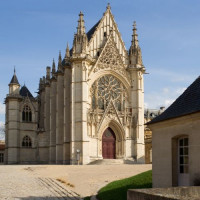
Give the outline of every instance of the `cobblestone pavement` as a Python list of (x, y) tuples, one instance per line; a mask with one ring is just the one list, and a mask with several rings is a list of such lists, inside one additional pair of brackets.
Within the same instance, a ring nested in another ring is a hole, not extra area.
[(59, 165), (2, 165), (0, 168), (0, 200), (2, 199), (11, 200), (9, 199), (24, 200), (42, 200), (46, 199), (51, 200), (57, 199), (62, 200), (80, 200), (86, 196), (95, 195), (98, 190), (103, 186), (112, 181), (132, 176), (134, 175), (151, 169), (151, 165), (104, 165), (106, 166), (98, 165), (73, 166)]
[[(65, 187), (65, 185), (61, 183), (57, 180), (54, 178), (50, 178), (40, 177), (37, 175), (39, 174), (34, 172), (34, 166), (24, 166), (18, 165), (20, 166), (0, 166), (0, 199), (4, 199), (8, 200), (12, 199), (19, 200), (19, 199), (24, 200), (42, 200), (46, 199), (51, 200), (55, 199), (64, 200), (80, 200), (82, 199), (79, 194), (73, 191), (69, 188)], [(40, 167), (43, 168), (43, 166)]]

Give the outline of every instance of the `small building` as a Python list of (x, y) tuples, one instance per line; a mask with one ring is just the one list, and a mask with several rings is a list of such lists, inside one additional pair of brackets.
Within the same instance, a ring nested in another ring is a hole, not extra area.
[(199, 156), (200, 148), (200, 83), (200, 77), (198, 77), (184, 92), (181, 96), (179, 96), (173, 104), (169, 107), (160, 115), (147, 124), (152, 131), (153, 135), (152, 138), (153, 156), (152, 154), (153, 170), (153, 187), (187, 186), (198, 185), (200, 184), (200, 160)]
[(3, 164), (4, 164), (4, 159), (5, 145), (5, 141), (1, 140), (0, 140), (0, 165)]

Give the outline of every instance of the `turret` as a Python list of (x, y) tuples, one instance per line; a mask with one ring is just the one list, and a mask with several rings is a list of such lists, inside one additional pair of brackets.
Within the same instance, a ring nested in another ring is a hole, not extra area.
[(85, 32), (85, 29), (83, 16), (84, 16), (82, 12), (80, 12), (79, 17), (78, 23), (77, 32), (74, 36), (73, 47), (73, 57), (75, 53), (77, 57), (78, 56), (81, 56), (81, 54), (85, 54), (86, 53), (86, 49), (88, 41), (87, 36)]
[(70, 66), (70, 52), (68, 42), (67, 45), (64, 61), (64, 65), (66, 66)]
[(9, 164), (18, 164), (19, 162), (19, 149), (20, 143), (19, 145), (20, 137), (20, 130), (19, 132), (20, 123), (19, 125), (20, 119), (20, 99), (21, 101), (20, 92), (20, 85), (17, 78), (15, 68), (14, 70), (14, 74), (9, 84), (9, 94), (6, 98), (5, 102), (6, 106), (6, 124), (5, 122), (6, 129), (5, 127), (6, 134), (5, 132), (6, 138), (6, 163)]
[(54, 59), (53, 60), (52, 65), (52, 69), (51, 74), (52, 78), (55, 78), (56, 71), (56, 67)]
[(143, 66), (142, 57), (141, 50), (139, 46), (138, 39), (137, 29), (136, 26), (136, 22), (134, 22), (133, 27), (133, 33), (132, 37), (131, 46), (129, 50), (129, 61), (130, 67), (145, 67)]
[(62, 73), (63, 72), (63, 68), (62, 61), (61, 52), (59, 52), (58, 65), (58, 71), (56, 72), (61, 72)]
[(51, 67), (47, 66), (46, 69), (46, 79), (49, 80), (51, 75)]
[(9, 84), (9, 94), (19, 94), (20, 86), (20, 85), (17, 78), (15, 68), (14, 70), (14, 74)]
[(80, 11), (78, 23), (77, 31), (77, 35), (84, 35), (85, 33), (84, 19), (83, 18), (84, 14)]
[(66, 55), (65, 53), (65, 58), (68, 59), (70, 58), (70, 52), (68, 43), (67, 42)]

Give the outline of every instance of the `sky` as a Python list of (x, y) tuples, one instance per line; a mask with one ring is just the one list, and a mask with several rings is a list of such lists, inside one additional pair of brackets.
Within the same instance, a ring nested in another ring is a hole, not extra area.
[(128, 51), (131, 43), (132, 27), (133, 21), (137, 21), (138, 37), (140, 46), (142, 50), (143, 61), (147, 74), (144, 75), (144, 99), (146, 108), (154, 109), (163, 106), (167, 107), (199, 76), (200, 72), (200, 0), (156, 0), (112, 0), (108, 1), (104, 0), (99, 1), (95, 0), (74, 0), (72, 1), (64, 0), (0, 0), (0, 105), (0, 126), (4, 125), (5, 115), (5, 109), (4, 100), (8, 91), (8, 85), (13, 75), (14, 65), (18, 79), (21, 85), (26, 85), (35, 97), (38, 87), (39, 78), (45, 75), (46, 66), (51, 66), (53, 57), (57, 63), (59, 50), (64, 55), (67, 43), (72, 47), (73, 36), (76, 31), (78, 15), (81, 10), (84, 14), (86, 32), (103, 16), (108, 2), (110, 3), (111, 9), (125, 45)]

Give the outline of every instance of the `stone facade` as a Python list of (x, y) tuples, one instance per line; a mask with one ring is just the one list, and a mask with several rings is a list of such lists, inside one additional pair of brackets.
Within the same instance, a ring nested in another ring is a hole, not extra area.
[[(135, 161), (133, 162), (144, 163), (144, 95), (143, 74), (146, 72), (142, 62), (141, 50), (138, 43), (136, 30), (136, 25), (134, 22), (132, 40), (129, 52), (126, 49), (116, 24), (109, 5), (108, 5), (104, 15), (96, 25), (86, 33), (84, 24), (83, 13), (80, 12), (78, 23), (77, 32), (74, 36), (73, 46), (70, 51), (68, 46), (63, 60), (59, 52), (58, 67), (53, 60), (52, 67), (46, 67), (46, 76), (40, 79), (38, 96), (35, 99), (24, 85), (21, 89), (15, 74), (9, 86), (10, 90), (6, 98), (6, 163), (45, 163), (68, 164), (77, 164), (77, 160), (81, 164), (87, 164), (96, 160), (107, 158), (105, 155), (109, 155), (109, 158), (114, 158)], [(102, 141), (103, 135), (109, 139), (105, 142)], [(114, 142), (110, 142), (109, 137), (112, 137)], [(106, 132), (109, 128), (110, 132)]]

